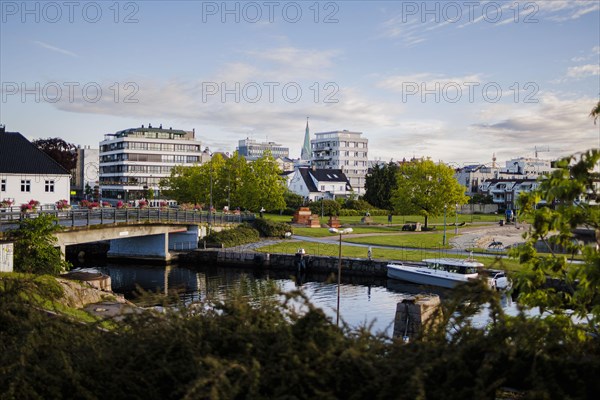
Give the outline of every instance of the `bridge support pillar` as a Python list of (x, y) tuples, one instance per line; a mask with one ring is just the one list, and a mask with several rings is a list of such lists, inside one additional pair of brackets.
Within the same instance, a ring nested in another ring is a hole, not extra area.
[(199, 237), (200, 233), (198, 225), (189, 225), (186, 232), (170, 232), (168, 240), (168, 246), (169, 250), (176, 251), (183, 251), (197, 249), (198, 245)]
[(108, 258), (130, 258), (151, 260), (170, 261), (171, 257), (168, 249), (169, 237), (169, 233), (164, 233), (138, 237), (134, 237), (110, 240), (110, 248), (107, 254)]

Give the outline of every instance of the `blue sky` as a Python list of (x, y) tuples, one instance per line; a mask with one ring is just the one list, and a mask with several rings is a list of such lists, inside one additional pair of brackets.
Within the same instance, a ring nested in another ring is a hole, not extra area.
[(598, 146), (600, 128), (587, 116), (600, 95), (600, 1), (460, 1), (216, 2), (187, 1), (93, 2), (18, 2), (2, 0), (0, 22), (0, 121), (11, 131), (19, 131), (30, 138), (58, 136), (76, 144), (96, 146), (106, 133), (145, 124), (191, 130), (213, 151), (234, 151), (238, 140), (248, 137), (278, 142), (290, 147), (291, 157), (299, 157), (307, 115), (312, 133), (341, 129), (360, 131), (369, 139), (369, 159), (389, 160), (423, 156), (458, 165), (475, 162), (489, 163), (494, 152), (500, 161), (514, 156), (532, 156), (537, 146), (541, 157), (558, 157)]

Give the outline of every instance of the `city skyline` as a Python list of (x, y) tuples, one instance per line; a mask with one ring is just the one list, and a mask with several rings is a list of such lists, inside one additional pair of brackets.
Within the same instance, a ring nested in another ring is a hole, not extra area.
[(0, 121), (8, 131), (19, 131), (30, 139), (57, 136), (75, 144), (97, 146), (105, 134), (146, 124), (196, 131), (196, 136), (213, 151), (234, 151), (237, 141), (247, 137), (260, 141), (274, 141), (290, 148), (290, 157), (299, 158), (308, 115), (311, 134), (339, 130), (361, 131), (369, 141), (369, 159), (387, 161), (421, 156), (459, 165), (491, 162), (493, 152), (500, 159), (533, 155), (536, 149), (550, 149), (541, 156), (554, 158), (598, 146), (599, 128), (588, 115), (600, 96), (600, 6), (598, 2), (578, 1), (534, 2), (173, 2), (148, 2), (2, 2), (0, 33)]

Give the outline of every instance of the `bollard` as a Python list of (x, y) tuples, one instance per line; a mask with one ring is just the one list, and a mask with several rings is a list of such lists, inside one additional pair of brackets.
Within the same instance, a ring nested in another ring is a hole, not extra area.
[(393, 337), (398, 337), (402, 338), (404, 342), (408, 342), (412, 338), (420, 334), (432, 317), (436, 318), (436, 312), (439, 308), (440, 304), (440, 300), (438, 295), (428, 294), (407, 297), (401, 302), (397, 303), (396, 316), (395, 316)]

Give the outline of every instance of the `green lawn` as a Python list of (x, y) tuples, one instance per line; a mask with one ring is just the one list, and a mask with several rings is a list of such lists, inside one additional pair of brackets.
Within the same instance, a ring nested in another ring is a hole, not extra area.
[[(326, 256), (332, 256), (337, 257), (339, 253), (339, 248), (337, 244), (328, 244), (300, 241), (291, 240), (272, 245), (264, 246), (255, 250), (260, 252), (271, 253), (295, 254), (299, 248), (305, 248), (307, 255)], [(404, 250), (382, 249), (372, 249), (372, 257), (377, 260), (404, 261), (419, 261), (426, 258), (446, 257), (451, 258), (467, 258), (468, 252), (463, 256), (417, 250)], [(514, 271), (518, 269), (519, 265), (515, 260), (501, 259), (497, 261), (493, 258), (489, 257), (474, 257), (479, 261), (492, 268), (510, 270)], [(343, 257), (358, 258), (367, 258), (367, 249), (363, 247), (347, 246), (342, 246), (342, 253)]]
[[(458, 223), (495, 222), (499, 221), (503, 216), (494, 214), (468, 215), (458, 215)], [(424, 217), (415, 215), (405, 216), (395, 216), (393, 218), (392, 224), (397, 225), (402, 225), (409, 222), (417, 222), (424, 223)], [(341, 223), (351, 225), (360, 224), (362, 216), (343, 216), (339, 218)], [(271, 219), (275, 221), (284, 222), (291, 222), (292, 216), (288, 215), (270, 214), (264, 214), (265, 218)], [(444, 221), (443, 215), (438, 217), (430, 217), (428, 223), (434, 225), (443, 225)], [(387, 216), (372, 216), (373, 222), (376, 224), (387, 225)], [(454, 216), (447, 216), (447, 225), (455, 224), (455, 220)], [(328, 222), (329, 217), (325, 216), (319, 220), (324, 224)]]
[(443, 233), (439, 232), (433, 233), (416, 233), (380, 236), (372, 236), (342, 239), (346, 242), (377, 245), (398, 246), (420, 248), (452, 248), (448, 243), (451, 238), (455, 236), (454, 233), (447, 233), (446, 238), (446, 245), (442, 247), (443, 239)]

